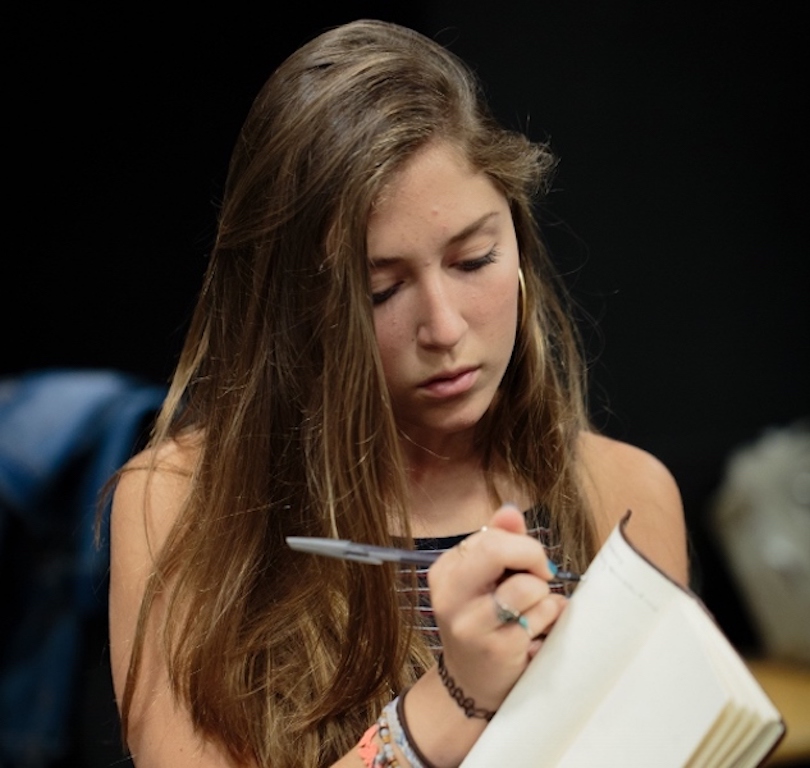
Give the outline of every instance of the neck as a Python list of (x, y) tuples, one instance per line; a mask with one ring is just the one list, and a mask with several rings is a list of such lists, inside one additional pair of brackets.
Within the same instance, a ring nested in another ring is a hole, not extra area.
[(412, 432), (401, 427), (397, 430), (400, 438), (400, 446), (407, 466), (415, 468), (435, 466), (440, 467), (456, 462), (467, 462), (475, 456), (476, 452), (473, 446), (474, 440), (474, 430), (470, 429), (463, 432), (449, 435), (437, 435), (422, 431)]
[(494, 511), (506, 497), (492, 490), (492, 484), (499, 491), (506, 486), (497, 477), (489, 484), (480, 457), (473, 449), (470, 439), (451, 439), (439, 444), (434, 443), (428, 448), (401, 432), (401, 447), (405, 458), (409, 497), (408, 503), (412, 532), (415, 537), (437, 537), (471, 532), (486, 524)]

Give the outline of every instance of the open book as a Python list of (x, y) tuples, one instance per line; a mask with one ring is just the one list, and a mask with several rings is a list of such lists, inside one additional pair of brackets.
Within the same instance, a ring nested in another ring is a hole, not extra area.
[(461, 768), (493, 768), (497, 766), (551, 768), (707, 768), (759, 766), (784, 735), (784, 721), (698, 597), (665, 576), (630, 544), (625, 532), (630, 516), (628, 511), (594, 559), (540, 652), (532, 661), (464, 761)]

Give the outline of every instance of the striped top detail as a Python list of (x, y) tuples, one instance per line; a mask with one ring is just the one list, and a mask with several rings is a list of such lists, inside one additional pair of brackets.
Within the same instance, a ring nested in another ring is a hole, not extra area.
[[(437, 656), (442, 649), (441, 639), (436, 624), (427, 583), (427, 567), (415, 567), (416, 580), (415, 595), (408, 574), (411, 567), (402, 566), (404, 576), (401, 591), (404, 597), (403, 605), (415, 605), (418, 621), (416, 629), (424, 635), (433, 653)], [(526, 513), (533, 518), (527, 533), (542, 542), (549, 559), (561, 565), (565, 560), (561, 548), (554, 535), (549, 522), (547, 512), (541, 508)], [(470, 533), (446, 537), (432, 538), (418, 538), (414, 540), (416, 549), (427, 551), (446, 551), (457, 545)], [(551, 591), (565, 595), (570, 594), (574, 585), (559, 583), (551, 583)]]

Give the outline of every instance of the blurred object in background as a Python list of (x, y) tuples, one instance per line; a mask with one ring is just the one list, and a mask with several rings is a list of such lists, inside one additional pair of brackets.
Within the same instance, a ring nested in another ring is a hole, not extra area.
[(810, 664), (810, 420), (804, 420), (787, 427), (769, 429), (756, 441), (733, 452), (729, 458), (723, 480), (710, 507), (711, 523), (724, 556), (746, 602), (758, 633), (762, 653), (768, 657)]
[[(102, 493), (108, 480), (144, 441), (165, 394), (165, 387), (116, 370), (38, 369), (0, 379), (0, 605), (4, 619), (0, 635), (0, 767), (35, 768), (89, 765), (81, 753), (83, 730), (79, 713), (91, 682), (103, 679), (87, 720), (96, 726), (90, 739), (99, 741), (102, 724), (110, 726), (109, 750), (118, 760), (124, 755), (117, 736), (113, 695), (106, 654), (107, 575), (109, 559), (106, 524), (109, 501)], [(94, 534), (96, 516), (103, 501), (104, 514), (101, 546), (97, 546)]]
[(729, 455), (721, 483), (709, 506), (709, 523), (750, 616), (758, 639), (758, 653), (747, 659), (750, 669), (784, 717), (788, 733), (764, 765), (803, 768), (810, 766), (810, 571), (810, 420), (803, 420), (786, 427), (770, 427), (754, 442), (739, 447)]

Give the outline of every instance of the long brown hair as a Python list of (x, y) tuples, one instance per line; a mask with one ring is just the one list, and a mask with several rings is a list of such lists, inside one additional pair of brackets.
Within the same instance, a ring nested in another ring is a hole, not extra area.
[[(449, 51), (411, 30), (377, 21), (357, 21), (324, 33), (289, 57), (268, 80), (250, 111), (232, 156), (215, 245), (172, 385), (153, 438), (153, 445), (189, 432), (200, 435), (200, 451), (187, 500), (171, 536), (156, 560), (143, 603), (141, 628), (156, 596), (169, 585), (169, 612), (165, 621), (166, 652), (175, 694), (187, 703), (195, 726), (236, 758), (274, 767), (328, 765), (352, 746), (393, 693), (412, 682), (432, 660), (425, 644), (411, 631), (397, 596), (395, 571), (294, 554), (283, 542), (286, 535), (318, 535), (390, 543), (392, 522), (408, 532), (403, 461), (375, 341), (365, 244), (368, 216), (384, 185), (429, 141), (448, 141), (497, 184), (509, 201), (517, 232), (525, 281), (517, 343), (499, 395), (479, 429), (478, 442), (486, 468), (505, 472), (548, 508), (572, 565), (581, 567), (593, 554), (592, 526), (575, 477), (576, 437), (586, 424), (577, 339), (532, 216), (532, 201), (548, 181), (555, 161), (547, 148), (494, 124), (470, 71)], [(140, 662), (141, 627), (132, 658), (122, 710), (125, 727)]]

